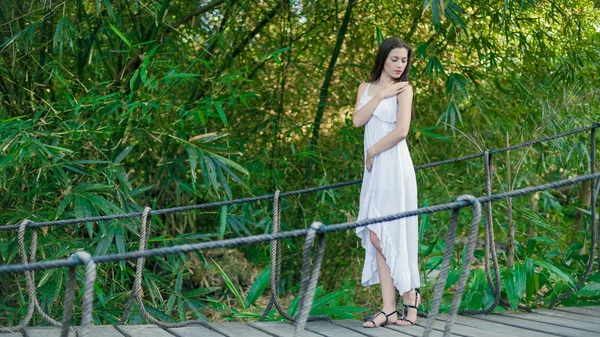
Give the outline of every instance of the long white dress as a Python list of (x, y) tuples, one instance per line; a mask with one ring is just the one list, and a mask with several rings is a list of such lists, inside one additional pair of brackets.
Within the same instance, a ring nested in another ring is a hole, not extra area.
[[(406, 141), (403, 140), (390, 149), (379, 154), (375, 158), (371, 172), (364, 170), (360, 199), (360, 206), (358, 220), (383, 216), (417, 209), (417, 186), (414, 168)], [(362, 278), (362, 285), (367, 286), (380, 283), (377, 269), (376, 250), (370, 239), (370, 231), (374, 232), (379, 239), (386, 262), (390, 269), (394, 285), (401, 295), (408, 290), (420, 287), (420, 281), (417, 257), (418, 253), (418, 220), (417, 216), (356, 228), (356, 234), (362, 239), (362, 245), (366, 252)], [(396, 127), (397, 112), (398, 108), (395, 96), (382, 100), (365, 126), (364, 143), (364, 152)], [(368, 95), (370, 83), (360, 99), (359, 108), (370, 101), (372, 97)]]

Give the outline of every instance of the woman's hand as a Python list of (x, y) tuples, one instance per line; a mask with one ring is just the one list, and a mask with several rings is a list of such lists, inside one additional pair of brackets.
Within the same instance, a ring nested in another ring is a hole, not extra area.
[(399, 82), (388, 85), (379, 91), (378, 93), (382, 99), (393, 97), (397, 95), (404, 90), (404, 88), (410, 83), (407, 81), (403, 81)]
[(367, 148), (366, 161), (366, 168), (368, 172), (371, 172), (375, 157), (377, 154), (373, 148), (372, 147), (368, 149)]

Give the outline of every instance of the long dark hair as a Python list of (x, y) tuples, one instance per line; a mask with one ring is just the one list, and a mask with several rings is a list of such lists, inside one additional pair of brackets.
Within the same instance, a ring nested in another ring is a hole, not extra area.
[(369, 82), (373, 83), (379, 79), (383, 70), (385, 62), (389, 54), (393, 49), (398, 48), (406, 48), (408, 53), (407, 64), (401, 76), (397, 79), (394, 80), (397, 82), (404, 81), (408, 81), (409, 74), (411, 65), (411, 57), (412, 51), (410, 46), (399, 37), (391, 37), (384, 40), (381, 44), (375, 58), (375, 62), (370, 74)]

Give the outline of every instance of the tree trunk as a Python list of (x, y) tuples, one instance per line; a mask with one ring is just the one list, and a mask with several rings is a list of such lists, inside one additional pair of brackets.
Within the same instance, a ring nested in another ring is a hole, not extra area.
[[(353, 7), (356, 5), (357, 0), (349, 0), (341, 27), (338, 32), (338, 33), (332, 56), (327, 69), (324, 81), (320, 90), (319, 102), (317, 112), (313, 124), (313, 131), (309, 146), (309, 151), (316, 151), (317, 147), (321, 123), (327, 103), (328, 91), (336, 64), (345, 36), (352, 12)], [(307, 165), (305, 182), (310, 184), (312, 180), (314, 163), (313, 161), (309, 159)]]
[[(279, 124), (283, 114), (284, 108), (285, 88), (287, 81), (287, 71), (291, 61), (291, 49), (290, 51), (284, 52), (282, 56), (280, 69), (281, 73), (279, 98), (277, 108), (277, 115), (273, 124), (273, 144), (271, 154), (271, 159), (276, 158), (278, 154), (280, 136), (279, 135)], [(283, 20), (283, 27), (280, 47), (281, 49), (292, 46), (292, 37), (286, 40), (285, 27), (288, 23), (290, 31), (292, 29), (292, 25), (290, 25), (291, 19), (291, 10), (290, 6), (286, 6), (288, 15), (286, 19)], [(269, 170), (272, 170), (274, 160), (270, 160), (268, 166)]]

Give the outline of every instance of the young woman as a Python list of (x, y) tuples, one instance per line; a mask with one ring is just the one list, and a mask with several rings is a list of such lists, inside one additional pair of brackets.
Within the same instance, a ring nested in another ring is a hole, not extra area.
[[(355, 127), (365, 126), (364, 148), (365, 158), (365, 168), (361, 191), (358, 220), (379, 217), (396, 213), (417, 209), (417, 188), (415, 172), (406, 141), (412, 116), (413, 87), (407, 82), (411, 63), (411, 49), (401, 38), (393, 37), (383, 41), (377, 53), (369, 82), (363, 83), (359, 86), (353, 120)], [(361, 239), (366, 255), (362, 276), (362, 285), (367, 286), (380, 283), (382, 292), (383, 306), (379, 313), (362, 325), (365, 327), (378, 327), (390, 323), (401, 325), (412, 325), (416, 322), (417, 311), (420, 301), (418, 289), (420, 281), (417, 259), (418, 247), (418, 220), (415, 216), (382, 223), (378, 223), (356, 229), (356, 233)], [(400, 316), (396, 310), (396, 289), (403, 297), (403, 311)]]

